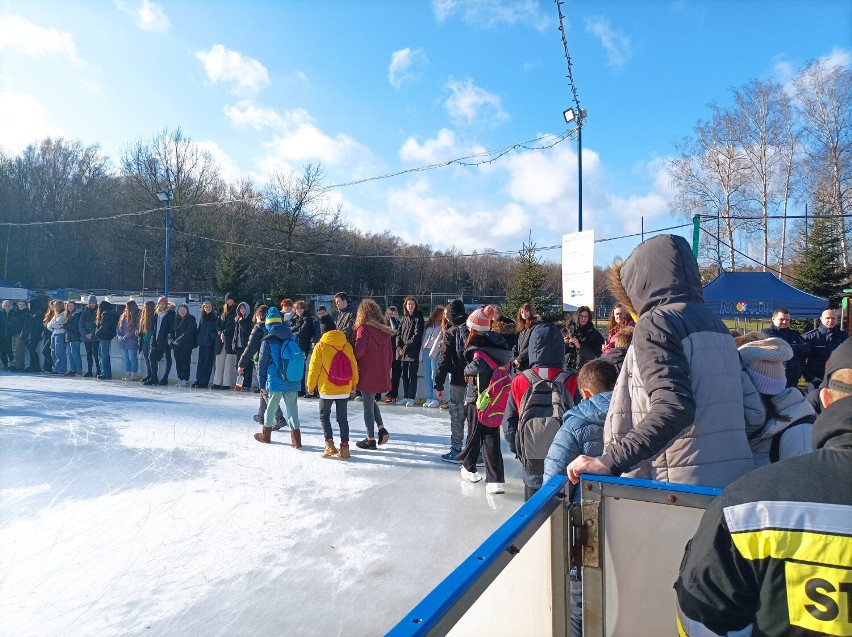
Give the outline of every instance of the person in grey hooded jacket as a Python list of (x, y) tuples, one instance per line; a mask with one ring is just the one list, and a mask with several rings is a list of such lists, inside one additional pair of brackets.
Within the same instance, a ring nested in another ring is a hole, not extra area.
[(697, 262), (686, 239), (675, 235), (660, 235), (641, 243), (627, 260), (613, 269), (609, 286), (616, 297), (637, 319), (634, 337), (616, 385), (604, 429), (604, 454), (598, 458), (581, 455), (568, 466), (569, 477), (575, 485), (582, 473), (622, 475), (671, 482), (723, 487), (755, 468), (745, 431), (741, 367), (736, 346), (723, 322), (705, 306)]

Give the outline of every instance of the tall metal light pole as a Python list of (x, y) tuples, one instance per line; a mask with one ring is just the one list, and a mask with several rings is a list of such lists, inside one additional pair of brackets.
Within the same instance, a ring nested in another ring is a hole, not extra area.
[(572, 106), (562, 113), (567, 124), (576, 120), (577, 124), (578, 156), (578, 232), (582, 232), (583, 227), (582, 222), (582, 213), (583, 211), (582, 198), (582, 129), (584, 120), (587, 114), (586, 110), (577, 108), (576, 112)]
[(170, 204), (172, 197), (171, 189), (159, 192), (155, 193), (158, 199), (166, 204), (166, 221), (165, 244), (165, 259), (164, 282), (164, 296), (168, 299), (169, 285), (169, 271), (170, 249)]

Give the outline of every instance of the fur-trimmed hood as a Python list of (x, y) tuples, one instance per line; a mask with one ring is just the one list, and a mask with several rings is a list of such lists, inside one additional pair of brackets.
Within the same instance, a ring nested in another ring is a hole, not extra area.
[(373, 320), (368, 320), (362, 325), (369, 326), (386, 334), (389, 336), (393, 336), (395, 334), (395, 330), (389, 325), (385, 323), (381, 323)]
[(612, 268), (609, 279), (610, 288), (617, 302), (622, 303), (630, 314), (636, 319), (660, 304), (691, 301), (703, 303), (703, 292), (697, 262), (686, 239), (677, 235), (659, 235), (640, 244), (626, 261), (617, 264)]

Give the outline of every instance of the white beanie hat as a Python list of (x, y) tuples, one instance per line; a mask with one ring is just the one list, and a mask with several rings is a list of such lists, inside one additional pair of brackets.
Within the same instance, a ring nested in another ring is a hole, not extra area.
[(785, 362), (792, 358), (793, 352), (789, 344), (780, 338), (774, 337), (762, 340), (746, 343), (738, 349), (742, 365), (758, 391), (762, 394), (774, 396), (783, 392), (786, 386)]

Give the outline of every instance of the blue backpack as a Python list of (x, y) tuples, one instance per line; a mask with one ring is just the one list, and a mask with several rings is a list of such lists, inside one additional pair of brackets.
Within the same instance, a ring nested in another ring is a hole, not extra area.
[(285, 382), (301, 381), (304, 377), (306, 359), (303, 352), (292, 338), (282, 341), (280, 350), (279, 359), (276, 363), (276, 367), (279, 375)]

